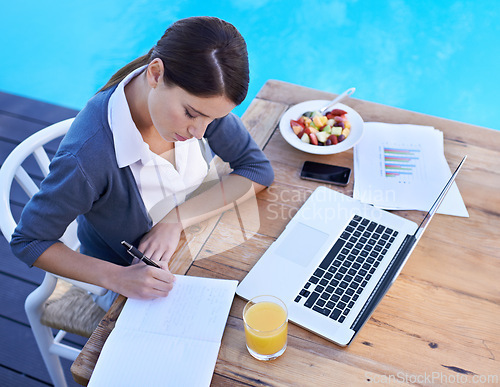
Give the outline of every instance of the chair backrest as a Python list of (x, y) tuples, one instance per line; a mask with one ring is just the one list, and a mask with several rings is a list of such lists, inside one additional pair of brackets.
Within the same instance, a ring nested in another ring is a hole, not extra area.
[[(43, 129), (33, 134), (18, 145), (9, 155), (0, 169), (0, 228), (6, 239), (10, 241), (16, 225), (10, 204), (10, 197), (12, 184), (15, 179), (30, 199), (39, 189), (34, 179), (22, 166), (23, 162), (32, 154), (39, 167), (43, 177), (47, 176), (49, 172), (50, 159), (44, 147), (48, 143), (53, 140), (66, 134), (74, 119), (74, 117), (54, 124)], [(75, 250), (80, 246), (76, 233), (76, 220), (67, 229), (61, 240), (64, 243), (69, 247)]]

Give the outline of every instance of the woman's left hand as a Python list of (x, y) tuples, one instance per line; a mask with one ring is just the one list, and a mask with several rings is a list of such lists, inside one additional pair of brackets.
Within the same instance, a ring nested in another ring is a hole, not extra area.
[(175, 251), (179, 242), (181, 234), (183, 230), (181, 223), (169, 223), (160, 221), (143, 237), (139, 245), (139, 250), (143, 252), (147, 256), (156, 261), (163, 261), (168, 262)]

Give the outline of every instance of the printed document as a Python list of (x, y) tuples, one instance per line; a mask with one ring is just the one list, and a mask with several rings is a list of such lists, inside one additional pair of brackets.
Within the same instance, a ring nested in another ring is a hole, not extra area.
[(150, 301), (128, 299), (116, 323), (115, 327), (106, 341), (90, 380), (89, 386), (209, 386), (212, 378), (224, 330), (236, 289), (237, 281), (184, 276), (176, 276), (177, 279), (172, 290), (167, 297)]
[[(354, 147), (354, 167), (355, 179), (353, 197), (363, 202), (385, 209), (396, 209), (428, 211), (448, 180), (451, 176), (451, 171), (444, 156), (443, 133), (435, 128), (427, 126), (403, 124), (392, 124), (376, 122), (365, 123), (363, 139)], [(468, 217), (468, 212), (455, 182), (437, 212), (458, 216)]]

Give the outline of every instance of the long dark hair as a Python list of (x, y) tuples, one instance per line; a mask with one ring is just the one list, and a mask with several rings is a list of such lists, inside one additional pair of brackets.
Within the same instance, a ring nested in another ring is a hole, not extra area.
[(171, 25), (153, 48), (145, 55), (136, 59), (117, 71), (100, 91), (107, 89), (117, 84), (133, 71), (157, 58), (162, 60), (164, 67), (164, 80), (167, 85), (175, 85), (194, 95), (201, 97), (206, 97), (223, 95), (238, 106), (245, 98), (248, 90), (249, 76), (248, 54), (245, 41), (239, 32), (232, 24), (214, 17), (191, 17), (177, 21)]

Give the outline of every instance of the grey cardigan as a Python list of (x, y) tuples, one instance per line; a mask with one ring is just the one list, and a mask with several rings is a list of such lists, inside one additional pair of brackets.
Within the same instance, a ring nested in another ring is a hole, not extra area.
[[(77, 217), (78, 223), (78, 237), (81, 243), (81, 253), (122, 265), (130, 264), (131, 258), (119, 242), (126, 240), (137, 245), (143, 235), (151, 229), (152, 225), (131, 171), (129, 167), (119, 168), (116, 161), (113, 139), (107, 116), (109, 98), (115, 88), (111, 88), (95, 95), (76, 117), (51, 163), (49, 175), (43, 180), (40, 190), (26, 205), (11, 241), (12, 252), (30, 267), (42, 253), (60, 238), (69, 224)], [(206, 130), (205, 136), (212, 151), (229, 164), (235, 173), (267, 187), (273, 182), (274, 174), (271, 165), (237, 116), (231, 114), (211, 123)]]

